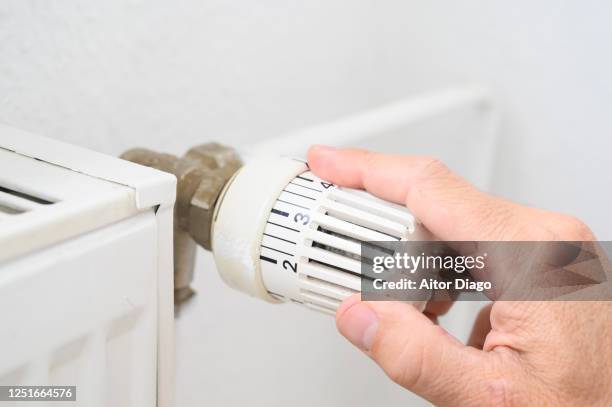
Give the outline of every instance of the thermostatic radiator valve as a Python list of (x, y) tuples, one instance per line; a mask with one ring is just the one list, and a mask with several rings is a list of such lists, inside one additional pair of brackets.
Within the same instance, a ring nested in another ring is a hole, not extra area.
[(401, 241), (424, 238), (427, 233), (405, 208), (380, 200), (365, 192), (339, 187), (314, 175), (304, 162), (286, 158), (268, 158), (253, 161), (241, 168), (227, 184), (215, 208), (212, 229), (212, 249), (220, 275), (227, 284), (237, 289), (269, 301), (292, 301), (320, 311), (333, 313), (345, 297), (360, 291), (361, 285), (361, 241)]
[[(343, 299), (361, 290), (361, 242), (373, 241), (431, 240), (430, 234), (404, 207), (383, 201), (363, 191), (339, 187), (314, 175), (303, 161), (288, 158), (270, 157), (255, 159), (240, 168), (240, 161), (232, 150), (215, 144), (208, 144), (191, 150), (191, 158), (175, 159), (180, 163), (171, 167), (170, 172), (176, 173), (182, 159), (193, 163), (194, 150), (201, 154), (206, 151), (225, 152), (214, 168), (201, 168), (188, 184), (179, 177), (176, 212), (179, 237), (186, 233), (194, 237), (206, 249), (212, 250), (219, 274), (227, 284), (239, 290), (270, 302), (292, 301), (322, 312), (334, 313)], [(144, 150), (132, 150), (123, 156), (146, 165), (158, 163), (160, 154)], [(180, 250), (191, 249), (175, 238), (175, 281), (178, 274), (187, 272), (185, 256)], [(195, 196), (207, 196), (207, 216), (193, 216), (192, 212), (202, 214), (201, 204)], [(157, 155), (157, 160), (143, 158), (142, 154)], [(196, 236), (209, 236), (210, 240), (203, 241)]]

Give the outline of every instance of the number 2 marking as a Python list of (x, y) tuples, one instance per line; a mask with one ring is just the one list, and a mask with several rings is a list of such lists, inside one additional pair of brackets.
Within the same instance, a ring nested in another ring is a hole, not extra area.
[(327, 189), (333, 186), (335, 184), (325, 182), (323, 181), (320, 182), (322, 186), (326, 189)]
[(297, 271), (297, 263), (291, 263), (290, 261), (286, 260), (284, 260), (282, 264), (282, 266), (285, 270), (289, 270), (290, 268), (295, 274)]

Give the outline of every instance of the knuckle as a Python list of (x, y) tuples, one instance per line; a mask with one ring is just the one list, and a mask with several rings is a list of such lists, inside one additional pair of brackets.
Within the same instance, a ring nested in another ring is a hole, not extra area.
[(423, 167), (421, 172), (423, 177), (441, 177), (446, 176), (451, 173), (451, 171), (448, 166), (436, 157), (423, 157), (424, 162)]
[(558, 237), (563, 240), (576, 240), (578, 241), (593, 240), (594, 238), (593, 234), (589, 227), (581, 220), (573, 216), (566, 215), (562, 215), (557, 222), (556, 231), (559, 236)]
[(436, 157), (420, 157), (420, 161), (416, 171), (411, 180), (412, 186), (417, 190), (435, 194), (438, 199), (452, 199), (461, 194), (461, 190), (467, 188), (467, 183), (461, 182), (457, 176), (442, 162)]

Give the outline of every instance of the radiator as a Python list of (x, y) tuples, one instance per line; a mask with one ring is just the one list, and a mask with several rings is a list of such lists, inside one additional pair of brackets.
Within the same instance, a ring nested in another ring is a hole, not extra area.
[[(172, 257), (172, 208), (175, 197), (175, 178), (170, 175), (87, 150), (5, 127), (0, 127), (0, 314), (1, 328), (0, 385), (9, 386), (76, 386), (76, 402), (64, 402), (71, 406), (172, 406), (174, 391), (174, 343)], [(21, 407), (28, 403), (14, 402)]]

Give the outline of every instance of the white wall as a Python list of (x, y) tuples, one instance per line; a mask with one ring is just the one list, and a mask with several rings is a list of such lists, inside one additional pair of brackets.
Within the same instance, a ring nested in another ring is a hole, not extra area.
[[(0, 5), (0, 121), (113, 154), (138, 144), (179, 153), (192, 144), (215, 138), (229, 144), (249, 143), (420, 91), (458, 82), (487, 82), (497, 91), (504, 114), (503, 138), (496, 168), (496, 192), (518, 201), (577, 214), (587, 221), (601, 238), (612, 238), (611, 160), (607, 157), (612, 144), (612, 56), (609, 45), (612, 4), (602, 1), (427, 2), (344, 0), (296, 2), (273, 0), (231, 2), (213, 1), (40, 1), (4, 0)], [(199, 296), (193, 306), (203, 310), (203, 316), (179, 327), (182, 337), (210, 332), (195, 349), (179, 348), (179, 399), (183, 405), (235, 405), (254, 400), (254, 405), (404, 405), (414, 399), (383, 379), (381, 372), (336, 336), (332, 322), (294, 307), (271, 307), (226, 289), (214, 302), (207, 302), (206, 290), (223, 290), (213, 270), (202, 269), (210, 263), (203, 260), (198, 271)], [(312, 345), (295, 350), (292, 340), (307, 334)], [(314, 329), (309, 333), (300, 332), (301, 325)]]
[(460, 2), (401, 2), (387, 3), (389, 11), (384, 33), (384, 51), (392, 72), (384, 77), (396, 79), (394, 90), (408, 92), (414, 89), (468, 80), (484, 81), (497, 90), (505, 115), (505, 125), (498, 162), (496, 192), (521, 202), (575, 214), (586, 220), (602, 240), (612, 238), (612, 218), (606, 209), (612, 207), (611, 175), (612, 167), (609, 151), (612, 146), (612, 54), (610, 48), (612, 4), (604, 1), (528, 1), (496, 2), (472, 0)]
[(197, 141), (221, 137), (230, 144), (277, 135), (283, 131), (368, 106), (383, 99), (378, 90), (377, 30), (381, 22), (373, 2), (331, 1), (292, 2), (269, 0), (255, 2), (191, 1), (182, 2), (117, 0), (80, 2), (26, 2), (15, 0), (0, 4), (0, 51), (1, 120), (116, 154), (135, 143), (146, 141), (151, 146), (180, 151)]

